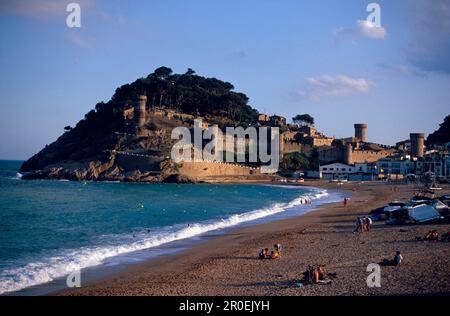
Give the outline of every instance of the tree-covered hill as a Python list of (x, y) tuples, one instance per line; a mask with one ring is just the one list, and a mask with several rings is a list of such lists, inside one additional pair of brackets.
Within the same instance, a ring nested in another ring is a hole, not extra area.
[(427, 139), (427, 143), (428, 145), (437, 144), (442, 144), (450, 142), (450, 115), (446, 116), (448, 117), (445, 117), (444, 121), (436, 131), (429, 135)]
[(22, 170), (27, 171), (41, 169), (49, 165), (66, 161), (76, 161), (89, 160), (114, 147), (116, 140), (113, 132), (126, 132), (123, 110), (133, 104), (139, 95), (147, 95), (147, 109), (157, 106), (162, 106), (193, 115), (222, 117), (232, 121), (237, 125), (246, 125), (256, 123), (259, 113), (248, 104), (249, 98), (243, 93), (235, 92), (233, 84), (214, 78), (209, 78), (198, 75), (190, 68), (183, 74), (174, 74), (169, 67), (160, 67), (146, 77), (138, 79), (132, 83), (123, 85), (117, 89), (109, 102), (101, 102), (73, 127), (68, 126), (64, 127), (65, 133), (58, 140), (46, 147), (23, 164)]
[(176, 109), (177, 111), (186, 113), (204, 115), (208, 114), (225, 116), (235, 121), (243, 123), (256, 123), (258, 112), (248, 105), (249, 98), (245, 94), (233, 91), (234, 87), (231, 83), (225, 82), (215, 78), (207, 78), (196, 74), (195, 71), (189, 68), (185, 74), (174, 74), (170, 68), (166, 67), (159, 67), (145, 78), (141, 78), (130, 84), (124, 85), (117, 89), (108, 105), (115, 107), (120, 107), (127, 103), (131, 103), (137, 96), (142, 94), (147, 95), (148, 101), (147, 106), (150, 108), (156, 106), (164, 106)]

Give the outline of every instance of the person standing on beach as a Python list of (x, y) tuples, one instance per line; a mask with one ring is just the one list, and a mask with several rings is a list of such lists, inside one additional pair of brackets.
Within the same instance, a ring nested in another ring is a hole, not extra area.
[(368, 218), (367, 216), (364, 216), (362, 220), (363, 229), (364, 231), (368, 231), (370, 230)]
[(366, 222), (366, 230), (369, 231), (371, 230), (372, 220), (371, 218), (366, 216), (365, 218)]
[(344, 198), (343, 205), (344, 203), (344, 207), (346, 207), (348, 203), (348, 198)]
[(355, 230), (354, 231), (355, 233), (359, 233), (363, 232), (363, 220), (359, 217), (357, 217), (356, 226)]

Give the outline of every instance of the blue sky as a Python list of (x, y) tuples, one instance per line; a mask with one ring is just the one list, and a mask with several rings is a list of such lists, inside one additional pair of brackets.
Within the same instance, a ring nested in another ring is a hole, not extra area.
[(364, 22), (368, 14), (366, 7), (371, 1), (349, 0), (300, 1), (296, 0), (152, 0), (146, 1), (80, 0), (82, 28), (67, 28), (65, 6), (74, 1), (54, 0), (1, 0), (0, 8), (0, 159), (25, 159), (56, 139), (63, 131), (63, 126), (76, 124), (98, 101), (108, 101), (117, 87), (146, 75), (161, 65), (170, 67), (176, 72), (185, 72), (188, 67), (205, 76), (216, 77), (233, 83), (237, 90), (248, 94), (251, 104), (261, 112), (281, 114), (289, 118), (299, 113), (308, 113), (316, 117), (316, 127), (330, 136), (343, 137), (353, 135), (353, 123), (369, 123), (368, 139), (374, 142), (391, 144), (407, 138), (410, 132), (433, 132), (449, 113), (450, 87), (450, 0), (401, 0), (377, 1), (381, 7), (381, 29), (369, 28)]

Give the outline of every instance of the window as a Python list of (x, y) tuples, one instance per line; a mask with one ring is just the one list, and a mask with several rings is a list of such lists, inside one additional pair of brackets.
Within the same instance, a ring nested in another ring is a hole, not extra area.
[(346, 168), (343, 168), (340, 170), (345, 171), (346, 171)]
[(327, 168), (323, 168), (324, 171), (327, 171), (329, 169)]

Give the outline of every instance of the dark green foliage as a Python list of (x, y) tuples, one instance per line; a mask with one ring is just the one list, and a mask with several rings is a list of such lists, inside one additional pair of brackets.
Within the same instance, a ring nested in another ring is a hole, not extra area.
[(147, 96), (147, 107), (164, 106), (176, 109), (177, 111), (191, 114), (224, 116), (235, 121), (236, 125), (247, 126), (257, 121), (258, 112), (247, 104), (249, 100), (245, 94), (232, 91), (235, 87), (231, 84), (214, 78), (206, 78), (195, 74), (194, 70), (190, 69), (184, 74), (174, 74), (169, 67), (159, 67), (153, 73), (130, 84), (126, 84), (117, 89), (108, 103), (101, 102), (96, 105), (95, 109), (86, 114), (84, 119), (77, 123), (76, 127), (67, 132), (74, 133), (81, 138), (93, 138), (106, 135), (118, 131), (123, 131), (124, 125), (122, 112), (124, 107), (133, 103), (142, 94)]
[(171, 69), (166, 67), (160, 67), (151, 74), (132, 83), (124, 85), (117, 89), (111, 100), (112, 107), (122, 107), (126, 104), (131, 104), (138, 95), (143, 94), (147, 96), (147, 106), (150, 108), (156, 106), (164, 106), (175, 109), (180, 112), (203, 115), (207, 114), (220, 116), (224, 116), (244, 125), (256, 123), (258, 112), (247, 104), (249, 100), (245, 94), (232, 91), (235, 87), (231, 84), (214, 78), (208, 78), (197, 75), (194, 70), (190, 69), (184, 74), (173, 74)]
[(445, 117), (444, 121), (441, 125), (440, 123), (440, 128), (433, 133), (428, 136), (427, 141), (427, 145), (436, 144), (443, 144), (449, 142), (450, 142), (450, 115), (446, 116), (448, 117)]
[(310, 168), (310, 163), (308, 159), (305, 154), (301, 153), (293, 153), (291, 154), (284, 155), (284, 156), (280, 164), (280, 174), (285, 175), (289, 175), (296, 171), (301, 170), (306, 170)]
[(300, 125), (313, 125), (315, 124), (315, 120), (314, 119), (311, 115), (307, 114), (299, 114), (292, 118), (293, 122)]

